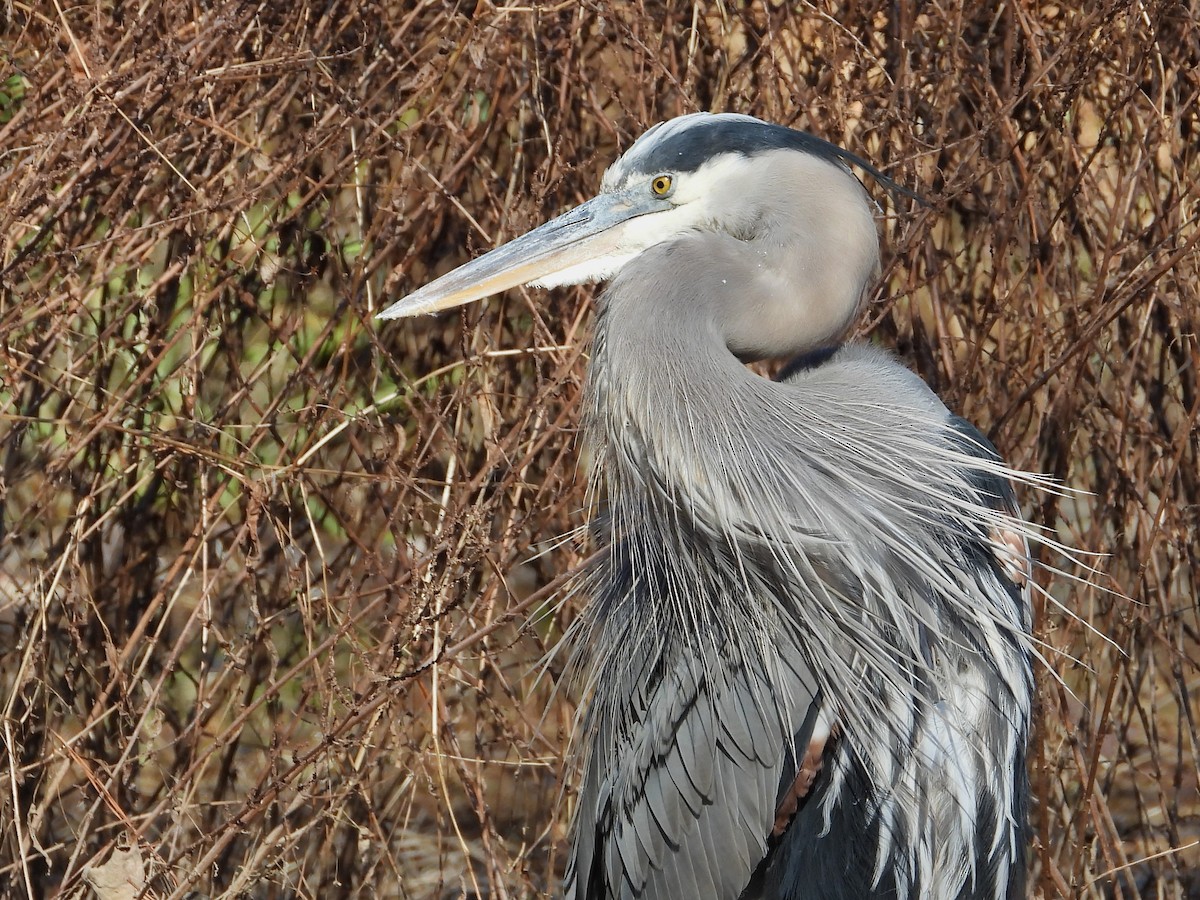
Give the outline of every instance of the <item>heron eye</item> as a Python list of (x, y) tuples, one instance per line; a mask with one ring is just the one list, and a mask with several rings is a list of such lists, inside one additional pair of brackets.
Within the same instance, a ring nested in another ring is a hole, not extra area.
[(672, 176), (663, 174), (655, 177), (651, 184), (653, 193), (660, 197), (665, 196), (670, 192), (672, 185)]

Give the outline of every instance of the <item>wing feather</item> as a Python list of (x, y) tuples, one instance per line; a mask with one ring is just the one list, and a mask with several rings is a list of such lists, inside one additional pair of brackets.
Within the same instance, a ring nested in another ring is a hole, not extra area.
[[(752, 676), (738, 666), (712, 673), (681, 661), (665, 677), (641, 682), (654, 685), (625, 708), (633, 717), (607, 730), (621, 739), (606, 744), (587, 761), (580, 803), (596, 803), (594, 809), (580, 809), (579, 821), (599, 823), (593, 835), (577, 835), (568, 874), (566, 896), (578, 900), (605, 900), (620, 897), (660, 900), (692, 897), (736, 900), (764, 854), (774, 820), (776, 800), (793, 721), (802, 721), (815, 693), (801, 676), (804, 667), (794, 661), (788, 666), (776, 666), (788, 683), (768, 684), (761, 674)], [(585, 870), (604, 877), (584, 877)]]

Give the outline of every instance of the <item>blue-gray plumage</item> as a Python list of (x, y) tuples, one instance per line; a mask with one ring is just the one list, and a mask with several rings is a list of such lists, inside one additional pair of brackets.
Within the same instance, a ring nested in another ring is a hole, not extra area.
[[(579, 726), (582, 774), (564, 893), (567, 898), (1002, 898), (1023, 896), (1027, 785), (1024, 758), (1033, 692), (1027, 541), (1037, 535), (1019, 519), (1009, 470), (979, 431), (950, 413), (922, 381), (879, 349), (841, 343), (879, 269), (873, 204), (845, 164), (858, 158), (813, 137), (744, 116), (695, 114), (654, 127), (608, 170), (597, 198), (441, 278), (391, 307), (385, 318), (447, 308), (517, 285), (611, 280), (599, 303), (584, 425), (593, 453), (591, 494), (606, 510), (597, 531), (607, 550), (584, 584), (593, 598), (574, 636), (587, 699)], [(797, 357), (780, 381), (764, 380), (743, 366), (748, 359)]]

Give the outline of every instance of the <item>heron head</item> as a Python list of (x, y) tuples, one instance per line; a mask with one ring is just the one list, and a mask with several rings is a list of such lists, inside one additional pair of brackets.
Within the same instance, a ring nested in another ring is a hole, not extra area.
[(591, 200), (431, 282), (384, 310), (381, 319), (430, 313), (464, 304), (521, 285), (549, 287), (605, 281), (652, 246), (694, 231), (722, 232), (745, 242), (766, 241), (776, 252), (805, 251), (815, 262), (836, 253), (838, 271), (851, 274), (854, 307), (879, 261), (870, 198), (845, 164), (852, 161), (883, 179), (879, 172), (840, 148), (807, 134), (743, 115), (695, 113), (664, 122), (648, 130), (605, 172), (600, 193)]

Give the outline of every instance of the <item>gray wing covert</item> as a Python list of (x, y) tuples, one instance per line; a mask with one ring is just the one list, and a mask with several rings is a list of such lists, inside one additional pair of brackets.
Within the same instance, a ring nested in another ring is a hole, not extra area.
[(717, 671), (703, 669), (694, 658), (686, 657), (652, 671), (650, 664), (631, 670), (637, 685), (622, 708), (595, 707), (591, 726), (603, 732), (592, 746), (612, 749), (588, 759), (577, 812), (573, 854), (568, 866), (564, 896), (573, 900), (709, 898), (738, 898), (766, 851), (766, 840), (773, 826), (782, 766), (794, 724), (803, 721), (814, 694), (802, 669), (781, 664), (782, 676), (771, 683), (737, 665)]

